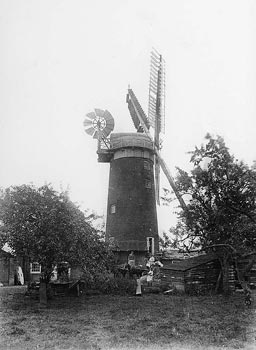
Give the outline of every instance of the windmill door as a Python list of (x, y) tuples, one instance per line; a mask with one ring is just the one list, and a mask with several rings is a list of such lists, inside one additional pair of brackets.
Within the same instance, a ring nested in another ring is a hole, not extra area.
[(154, 237), (147, 237), (147, 249), (150, 254), (154, 255), (155, 251)]

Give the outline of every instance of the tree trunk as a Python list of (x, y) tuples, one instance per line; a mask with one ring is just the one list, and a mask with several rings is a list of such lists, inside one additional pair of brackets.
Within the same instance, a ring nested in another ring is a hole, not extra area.
[(221, 279), (222, 275), (222, 270), (220, 270), (216, 284), (215, 289), (215, 293), (218, 293), (220, 286)]

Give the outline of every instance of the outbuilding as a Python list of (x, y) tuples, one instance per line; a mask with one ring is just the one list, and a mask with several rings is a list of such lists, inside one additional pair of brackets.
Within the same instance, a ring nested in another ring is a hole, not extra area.
[(218, 278), (220, 278), (220, 274), (221, 268), (220, 263), (217, 256), (213, 253), (209, 254), (204, 254), (189, 258), (176, 262), (165, 260), (162, 261), (164, 265), (161, 270), (165, 277), (166, 281), (176, 287), (177, 290), (190, 294), (207, 291), (214, 290), (216, 286)]
[(0, 283), (3, 285), (14, 285), (15, 281), (15, 257), (9, 252), (4, 251), (6, 250), (1, 249), (0, 252)]

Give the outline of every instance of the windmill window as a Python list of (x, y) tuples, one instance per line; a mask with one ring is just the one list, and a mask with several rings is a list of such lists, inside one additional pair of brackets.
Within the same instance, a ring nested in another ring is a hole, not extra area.
[(110, 212), (111, 214), (115, 214), (116, 212), (116, 205), (114, 204), (113, 203), (110, 207)]
[(145, 188), (151, 189), (152, 187), (151, 181), (149, 180), (145, 180)]
[(36, 274), (41, 273), (41, 265), (39, 263), (35, 262), (34, 262), (30, 264), (30, 273), (32, 274)]

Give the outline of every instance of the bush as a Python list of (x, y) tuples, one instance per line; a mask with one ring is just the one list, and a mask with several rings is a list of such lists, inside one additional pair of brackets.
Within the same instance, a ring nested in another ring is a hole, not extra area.
[(96, 274), (93, 279), (89, 280), (86, 280), (86, 290), (91, 289), (99, 291), (100, 293), (107, 294), (134, 294), (136, 289), (136, 281), (133, 279), (120, 278), (116, 278), (112, 275), (114, 274), (107, 273), (103, 274)]

